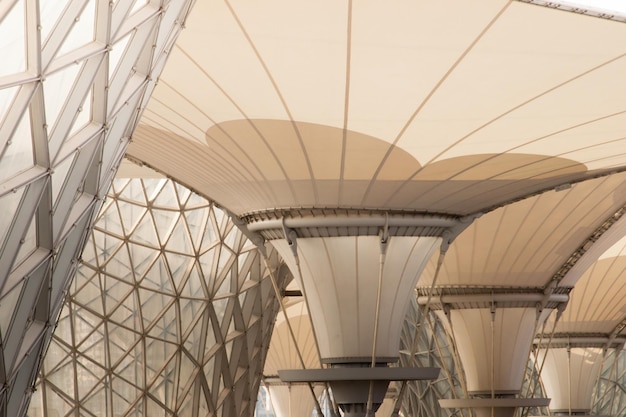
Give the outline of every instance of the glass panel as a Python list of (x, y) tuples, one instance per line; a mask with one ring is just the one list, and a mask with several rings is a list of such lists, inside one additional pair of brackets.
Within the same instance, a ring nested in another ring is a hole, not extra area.
[(6, 112), (9, 108), (16, 95), (19, 90), (18, 86), (13, 87), (0, 89), (0, 127), (5, 116)]
[[(147, 204), (144, 192), (141, 181), (123, 180), (117, 179), (114, 184), (116, 192), (119, 193), (119, 198), (135, 204), (140, 205), (145, 207)], [(131, 207), (133, 205), (127, 205)]]
[(0, 178), (9, 178), (34, 166), (34, 160), (32, 138), (30, 124), (30, 112), (27, 110), (22, 117), (18, 126), (12, 137), (8, 142), (0, 158)]
[(62, 13), (68, 2), (67, 0), (60, 0), (56, 1), (44, 1), (40, 2), (40, 9), (41, 33), (42, 40), (47, 40), (55, 24), (60, 17)]
[(69, 157), (64, 160), (54, 167), (54, 171), (51, 177), (52, 191), (52, 199), (54, 205), (58, 198), (64, 184), (67, 179), (69, 171), (72, 166), (73, 162), (73, 157)]
[[(127, 202), (144, 196), (140, 181), (116, 182), (92, 232), (75, 284), (71, 286), (68, 301), (73, 307), (72, 314), (62, 315), (58, 343), (68, 348), (61, 360), (51, 366), (60, 370), (66, 365), (71, 352), (76, 352), (76, 378), (82, 380), (82, 384), (67, 392), (67, 400), (81, 413), (87, 413), (102, 405), (104, 399), (109, 397), (114, 416), (142, 415), (143, 405), (155, 398), (150, 415), (211, 415), (202, 389), (198, 391), (194, 386), (198, 378), (206, 377), (209, 392), (223, 399), (228, 391), (247, 389), (239, 385), (249, 383), (252, 390), (258, 382), (247, 381), (235, 365), (221, 368), (226, 356), (218, 344), (223, 335), (214, 333), (228, 330), (232, 336), (248, 334), (256, 340), (256, 334), (263, 330), (244, 327), (235, 332), (233, 308), (240, 293), (230, 294), (229, 290), (238, 290), (238, 280), (258, 281), (262, 271), (250, 262), (235, 262), (236, 256), (221, 242), (212, 222), (208, 221), (213, 207), (206, 200), (193, 205), (192, 214), (188, 212), (175, 195), (193, 195), (176, 187), (168, 180), (144, 181), (150, 187), (146, 192), (166, 206), (158, 208), (138, 206)], [(187, 224), (190, 217), (197, 240), (211, 235), (215, 246), (203, 255), (205, 274), (200, 273), (198, 257), (194, 252)], [(237, 361), (258, 360), (260, 349), (242, 349), (243, 340), (229, 345), (229, 349), (235, 345)], [(247, 289), (247, 299), (256, 306), (263, 300), (260, 286), (242, 285)], [(207, 298), (207, 285), (224, 287), (222, 298), (213, 302)], [(134, 230), (126, 229), (127, 239), (113, 235), (129, 222), (136, 222), (135, 217), (144, 217)], [(167, 251), (160, 247), (153, 223), (153, 216), (159, 219), (159, 228), (167, 242)], [(228, 231), (234, 226), (220, 211), (218, 217)], [(180, 401), (192, 399), (199, 394), (198, 400), (186, 405)], [(270, 307), (260, 306), (270, 315), (274, 313)], [(239, 380), (238, 387), (228, 386), (235, 380)], [(205, 365), (199, 371), (194, 361)], [(46, 394), (51, 386), (43, 384)], [(216, 323), (209, 318), (215, 312)], [(215, 365), (220, 373), (213, 376)], [(108, 387), (106, 374), (112, 382)], [(251, 358), (241, 358), (248, 352)], [(145, 239), (145, 244), (135, 243)]]
[(7, 334), (7, 330), (11, 322), (17, 301), (19, 300), (19, 298), (23, 284), (23, 281), (18, 284), (18, 285), (2, 298), (0, 298), (0, 336), (3, 338), (1, 339), (4, 343), (4, 339)]
[(169, 207), (179, 207), (177, 195), (172, 182), (168, 181), (169, 182), (165, 182), (163, 186), (154, 200), (153, 204), (158, 207), (168, 208)]
[(95, 13), (96, 0), (90, 0), (75, 23), (61, 47), (58, 54), (61, 55), (76, 49), (93, 41), (94, 39)]
[[(17, 208), (24, 193), (24, 187), (15, 191), (0, 197), (0, 205), (3, 209), (4, 213), (17, 213)], [(7, 235), (9, 228), (13, 222), (14, 218), (9, 215), (2, 215), (0, 218), (0, 245), (1, 247)]]
[[(78, 63), (64, 68), (48, 76), (43, 83), (44, 91), (44, 97), (46, 116), (47, 122), (49, 126), (54, 126), (67, 99), (74, 85), (81, 67)], [(70, 110), (75, 112), (75, 109)]]
[[(18, 254), (16, 260), (15, 259), (13, 270), (17, 267), (29, 256), (37, 249), (37, 225), (34, 219), (33, 219), (27, 231), (24, 241), (20, 246)], [(47, 225), (43, 225), (40, 227), (44, 227)]]
[(71, 138), (72, 136), (90, 123), (92, 118), (91, 112), (92, 108), (92, 93), (90, 89), (82, 105), (78, 110), (77, 117), (67, 138)]
[[(25, 71), (26, 69), (26, 45), (24, 5), (26, 1), (18, 1), (0, 24), (0, 56), (5, 57), (10, 57), (10, 59), (4, 59), (0, 60), (0, 77)], [(2, 109), (2, 101), (0, 98), (0, 109)], [(0, 120), (2, 113), (0, 111)]]
[(186, 225), (181, 215), (178, 220), (174, 228), (170, 234), (166, 244), (165, 249), (172, 252), (185, 253), (192, 253), (193, 249)]
[(128, 34), (112, 45), (112, 48), (109, 54), (109, 62), (110, 74), (115, 74), (115, 71), (131, 38), (131, 34)]

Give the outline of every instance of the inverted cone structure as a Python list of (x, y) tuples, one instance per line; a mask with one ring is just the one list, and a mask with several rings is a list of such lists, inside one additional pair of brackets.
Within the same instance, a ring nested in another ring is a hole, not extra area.
[[(468, 224), (452, 218), (403, 214), (391, 215), (364, 211), (348, 216), (338, 216), (326, 213), (319, 217), (283, 218), (281, 222), (271, 219), (248, 224), (249, 229), (260, 232), (278, 251), (298, 280), (308, 305), (322, 361), (333, 369), (278, 372), (282, 381), (330, 381), (335, 400), (343, 410), (345, 416), (358, 417), (376, 410), (383, 400), (389, 381), (400, 379), (429, 379), (437, 376), (439, 370), (387, 368), (387, 364), (398, 361), (401, 326), (418, 278), (434, 252)], [(276, 233), (277, 226), (281, 226), (281, 234)], [(408, 371), (403, 374), (395, 371)]]

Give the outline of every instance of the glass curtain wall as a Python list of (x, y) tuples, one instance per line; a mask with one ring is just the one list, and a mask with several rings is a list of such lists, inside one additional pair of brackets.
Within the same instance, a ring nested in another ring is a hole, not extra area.
[(72, 283), (44, 363), (28, 417), (94, 416), (105, 417), (164, 417), (249, 416), (253, 413), (272, 327), (279, 306), (265, 265), (278, 267), (277, 257), (270, 254), (267, 264), (258, 250), (216, 205), (166, 178), (116, 179), (88, 240), (76, 277)]
[(90, 226), (98, 210), (135, 127), (188, 13), (192, 0), (1, 0), (0, 5), (0, 392), (0, 416), (17, 417), (25, 414), (40, 362), (48, 343)]

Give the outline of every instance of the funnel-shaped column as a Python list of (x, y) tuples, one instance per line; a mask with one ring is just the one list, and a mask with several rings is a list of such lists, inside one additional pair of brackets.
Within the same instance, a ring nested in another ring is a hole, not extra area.
[(445, 239), (445, 244), (468, 224), (457, 219), (444, 217), (359, 211), (340, 215), (324, 212), (314, 215), (265, 220), (249, 222), (248, 229), (259, 232), (276, 248), (295, 276), (308, 304), (322, 362), (331, 365), (331, 369), (279, 371), (280, 379), (286, 382), (329, 381), (336, 401), (346, 416), (359, 417), (376, 410), (383, 400), (390, 380), (430, 379), (437, 376), (439, 370), (386, 368), (389, 363), (397, 361), (402, 323), (419, 277), (429, 260)]
[[(277, 417), (310, 416), (315, 406), (315, 401), (311, 394), (311, 390), (307, 384), (271, 384), (267, 386), (274, 412)], [(323, 393), (324, 385), (317, 385), (313, 388), (317, 398)]]
[(521, 387), (531, 345), (535, 335), (536, 308), (506, 308), (491, 310), (487, 308), (455, 310), (450, 311), (450, 320), (454, 332), (458, 352), (464, 367), (467, 383), (468, 392), (473, 395), (490, 396), (492, 392), (496, 395), (516, 395)]
[[(442, 238), (434, 237), (402, 236), (389, 238), (384, 264), (381, 264), (381, 244), (379, 236), (346, 236), (297, 239), (298, 268), (295, 256), (286, 240), (277, 240), (272, 242), (297, 277), (301, 279), (300, 285), (309, 305), (322, 360), (327, 363), (371, 362), (376, 321), (378, 325), (376, 343), (376, 362), (392, 362), (397, 360), (402, 322), (417, 280), (426, 263), (440, 244)], [(379, 277), (383, 281), (378, 299)], [(378, 318), (376, 312), (378, 303), (379, 309)]]
[[(513, 416), (517, 408), (545, 406), (549, 403), (549, 399), (525, 398), (518, 399), (537, 326), (539, 326), (558, 303), (567, 301), (567, 295), (535, 293), (508, 293), (504, 290), (491, 289), (492, 292), (478, 293), (470, 291), (466, 294), (447, 294), (442, 288), (439, 293), (431, 299), (431, 307), (437, 311), (448, 324), (456, 343), (456, 348), (466, 376), (467, 391), (471, 398), (440, 401), (441, 406), (447, 408), (473, 408), (477, 416), (495, 416), (502, 417)], [(429, 302), (429, 297), (423, 296), (417, 300), (423, 306)]]
[(578, 415), (588, 415), (592, 407), (593, 397), (593, 392), (602, 368), (603, 349), (598, 347), (557, 347), (548, 349), (540, 348), (537, 360), (543, 364), (541, 376), (546, 393), (551, 399), (550, 408), (551, 414)]

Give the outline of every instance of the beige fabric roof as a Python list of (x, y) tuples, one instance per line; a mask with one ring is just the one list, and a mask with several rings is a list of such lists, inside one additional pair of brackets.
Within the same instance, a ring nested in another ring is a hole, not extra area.
[[(259, 3), (245, 1), (197, 2), (130, 145), (129, 155), (171, 176), (240, 215), (279, 208), (308, 207), (398, 209), (464, 215), (488, 211), (458, 238), (446, 258), (439, 285), (544, 287), (592, 232), (625, 203), (624, 174), (612, 174), (626, 169), (626, 23), (514, 1), (495, 0), (465, 1), (335, 1), (301, 2), (275, 0)], [(612, 320), (619, 315), (613, 310), (599, 310), (599, 297), (584, 307), (604, 316), (592, 320)], [(601, 288), (603, 292), (621, 291), (618, 280)], [(600, 176), (595, 179), (568, 188), (569, 184)], [(429, 285), (429, 271), (419, 285)], [(566, 190), (533, 195), (556, 188)]]
[(363, 207), (405, 209), (463, 214), (479, 211), (566, 182), (574, 181), (626, 165), (624, 126), (626, 122), (625, 96), (626, 48), (626, 24), (519, 2), (501, 1), (339, 2), (334, 0), (311, 2), (265, 1), (262, 6), (245, 1), (199, 2), (175, 48), (131, 146), (130, 154), (204, 192), (238, 214), (281, 207)]

